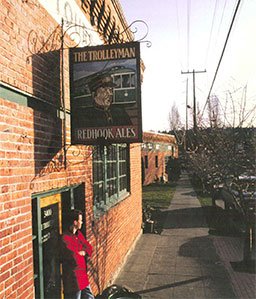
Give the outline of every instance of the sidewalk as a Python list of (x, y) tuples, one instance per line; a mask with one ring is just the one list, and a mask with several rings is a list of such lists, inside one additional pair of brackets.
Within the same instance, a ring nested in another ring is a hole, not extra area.
[(256, 278), (255, 274), (234, 271), (232, 264), (241, 261), (243, 256), (242, 242), (240, 238), (223, 236), (209, 235), (209, 230), (205, 221), (202, 209), (194, 191), (187, 177), (184, 173), (179, 181), (171, 204), (166, 212), (166, 217), (164, 227), (161, 235), (153, 234), (143, 234), (138, 241), (134, 249), (128, 257), (126, 263), (114, 283), (126, 286), (141, 295), (143, 299), (150, 298), (162, 299), (175, 298), (219, 298), (239, 298), (243, 299), (250, 298), (256, 298), (256, 291), (255, 286)]

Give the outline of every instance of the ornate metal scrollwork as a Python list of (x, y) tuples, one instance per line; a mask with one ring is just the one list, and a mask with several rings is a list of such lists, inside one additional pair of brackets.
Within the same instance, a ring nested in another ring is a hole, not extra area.
[[(64, 45), (68, 48), (72, 48), (77, 47), (82, 44), (82, 45), (86, 46), (90, 46), (92, 43), (92, 38), (89, 32), (90, 31), (96, 32), (95, 30), (85, 27), (85, 26), (73, 23), (67, 22), (67, 26), (64, 26), (65, 30), (63, 30), (63, 41)], [(65, 38), (66, 35), (68, 35), (70, 39), (71, 43), (72, 44), (68, 43), (68, 42)]]
[[(68, 22), (63, 21), (61, 25), (58, 25), (48, 37), (47, 40), (41, 35), (34, 30), (30, 30), (28, 37), (28, 49), (31, 55), (36, 55), (53, 51), (59, 50), (63, 48), (68, 48), (77, 47), (81, 44), (87, 46), (91, 45), (92, 37), (89, 31), (97, 32), (94, 30), (81, 25)], [(69, 41), (64, 37), (69, 36)]]
[(52, 51), (59, 50), (61, 47), (61, 26), (58, 25), (54, 30), (49, 36), (47, 39), (46, 39), (33, 30), (32, 29), (29, 33), (28, 40), (28, 49), (32, 56), (33, 55), (45, 53)]
[[(47, 38), (42, 34), (38, 33), (34, 30), (31, 30), (28, 37), (28, 50), (31, 55), (27, 57), (28, 62), (32, 56), (60, 50), (61, 58), (61, 71), (60, 69), (61, 77), (61, 98), (62, 108), (64, 112), (64, 126), (63, 130), (64, 134), (64, 142), (63, 153), (50, 162), (49, 166), (42, 173), (55, 171), (59, 171), (62, 167), (66, 168), (69, 162), (67, 158), (67, 151), (71, 149), (66, 145), (66, 114), (64, 89), (64, 64), (63, 66), (64, 57), (63, 50), (80, 46), (91, 46), (93, 38), (91, 32), (97, 32), (97, 31), (78, 24), (67, 22), (62, 19), (61, 25), (56, 26)], [(146, 32), (141, 37), (134, 41), (142, 42), (147, 44), (147, 48), (151, 46), (151, 42), (145, 39), (147, 36), (149, 31), (148, 26), (143, 20), (136, 20), (121, 32), (116, 32), (115, 26), (113, 26), (108, 37), (109, 44), (114, 41), (117, 43), (123, 43), (126, 41), (120, 37), (127, 31), (133, 32), (134, 38), (138, 31), (139, 25), (145, 26)], [(78, 150), (73, 156), (80, 155), (82, 151)]]
[[(89, 32), (97, 32), (96, 30), (88, 28), (82, 25), (77, 24), (63, 21), (61, 25), (58, 25), (48, 37), (49, 38), (45, 38), (34, 30), (31, 30), (28, 37), (28, 49), (31, 55), (46, 53), (52, 51), (60, 50), (64, 44), (64, 48), (68, 48), (77, 47), (81, 45), (86, 46), (90, 46), (92, 43), (92, 36)], [(109, 37), (109, 43), (111, 43), (114, 39), (122, 43), (126, 42), (120, 38), (127, 30), (130, 30), (134, 36), (139, 32), (139, 28), (144, 27), (144, 34), (139, 38), (134, 40), (142, 43), (146, 43), (147, 47), (151, 47), (152, 43), (144, 38), (148, 37), (149, 30), (148, 25), (142, 19), (134, 21), (126, 28), (121, 32), (111, 32), (111, 37)], [(69, 36), (69, 40), (64, 37)], [(31, 56), (27, 57), (30, 58)]]
[(49, 175), (53, 173), (60, 172), (72, 165), (72, 166), (82, 164), (87, 162), (89, 158), (91, 158), (93, 154), (93, 149), (85, 148), (83, 145), (79, 146), (67, 145), (62, 147), (54, 157), (50, 160), (49, 161), (46, 166), (42, 168), (36, 176), (31, 180), (30, 184), (30, 188), (33, 189), (36, 182), (39, 179)]
[(137, 41), (142, 43), (146, 43), (147, 47), (151, 47), (152, 45), (152, 44), (149, 40), (145, 40), (145, 39), (148, 35), (149, 31), (149, 28), (146, 22), (142, 20), (135, 20), (123, 31), (119, 34), (121, 35), (127, 31), (128, 30), (130, 30), (132, 32), (134, 36), (138, 33), (139, 29), (139, 25), (141, 29), (141, 27), (140, 25), (144, 26), (145, 33), (139, 38), (138, 39), (134, 39), (134, 41)]

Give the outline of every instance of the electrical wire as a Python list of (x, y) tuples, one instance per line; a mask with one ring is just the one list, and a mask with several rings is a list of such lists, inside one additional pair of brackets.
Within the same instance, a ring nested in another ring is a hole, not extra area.
[(217, 35), (218, 36), (219, 35), (221, 26), (223, 21), (224, 13), (226, 8), (227, 0), (225, 0), (224, 8), (223, 9), (221, 18), (218, 30)]
[(208, 102), (210, 98), (211, 93), (216, 79), (224, 54), (228, 41), (230, 35), (234, 22), (237, 12), (241, 2), (241, 0), (238, 0), (236, 7), (231, 23), (226, 39), (224, 45), (219, 61), (216, 69), (212, 83), (208, 94), (206, 102), (202, 111), (202, 116), (203, 114), (205, 109)]
[(208, 58), (209, 50), (212, 38), (212, 34), (215, 20), (216, 16), (216, 13), (218, 4), (218, 0), (216, 0), (215, 3), (214, 11), (212, 21), (210, 34), (208, 44), (206, 55), (205, 64), (206, 65)]
[[(182, 49), (181, 44), (181, 36), (180, 23), (179, 16), (178, 5), (177, 0), (175, 1), (176, 11), (176, 21), (177, 25), (178, 37), (179, 47), (181, 47)], [(181, 69), (183, 69), (182, 61), (181, 56), (179, 56), (180, 66), (181, 64)], [(180, 52), (181, 54), (181, 51)]]
[[(223, 21), (225, 10), (226, 10), (227, 0), (225, 0), (224, 6), (222, 10), (221, 18), (219, 24), (216, 37), (214, 45), (217, 45), (218, 38), (220, 33), (221, 26)], [(211, 32), (208, 46), (207, 51), (205, 62), (205, 65), (207, 65), (209, 52), (211, 43), (211, 38), (213, 27), (211, 29)], [(215, 16), (217, 5), (217, 1), (215, 4), (214, 19), (215, 17)], [(212, 25), (213, 26), (213, 22)]]
[(187, 69), (189, 69), (190, 49), (190, 19), (191, 7), (191, 3), (190, 1), (192, 0), (187, 0)]

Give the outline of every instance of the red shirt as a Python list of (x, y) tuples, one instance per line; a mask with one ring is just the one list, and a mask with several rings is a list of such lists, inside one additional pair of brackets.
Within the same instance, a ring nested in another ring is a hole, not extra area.
[(78, 252), (81, 251), (85, 251), (90, 257), (92, 253), (92, 247), (88, 241), (85, 238), (82, 233), (78, 230), (76, 234), (69, 232), (64, 233), (62, 238), (63, 242), (62, 258), (63, 262), (63, 277), (64, 289), (65, 293), (73, 292), (75, 291), (82, 290), (89, 285), (89, 280), (87, 275), (87, 271), (86, 262), (85, 256), (81, 256)]

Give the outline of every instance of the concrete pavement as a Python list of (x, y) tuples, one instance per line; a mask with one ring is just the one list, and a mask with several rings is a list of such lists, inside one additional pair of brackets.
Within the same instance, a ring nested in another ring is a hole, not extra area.
[(173, 298), (239, 298), (243, 299), (250, 298), (256, 298), (256, 291), (255, 287), (256, 277), (254, 273), (237, 271), (235, 265), (239, 263), (243, 257), (243, 242), (240, 237), (210, 235), (203, 211), (187, 176), (183, 174), (177, 185), (174, 197), (169, 207), (165, 212), (165, 220), (163, 229), (161, 234), (143, 234), (139, 239), (135, 247), (129, 255), (126, 262), (114, 283), (126, 286), (139, 293), (143, 299), (150, 298), (164, 299)]

